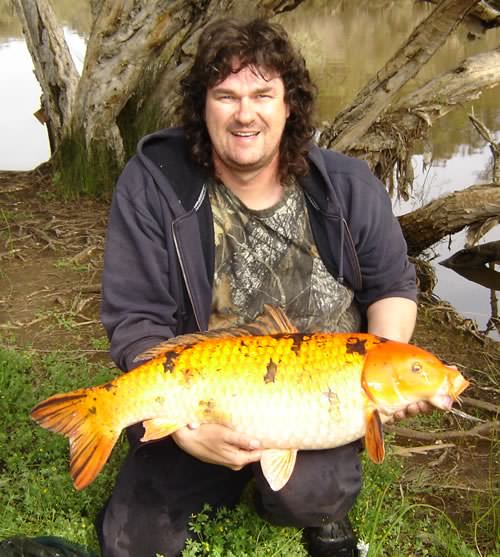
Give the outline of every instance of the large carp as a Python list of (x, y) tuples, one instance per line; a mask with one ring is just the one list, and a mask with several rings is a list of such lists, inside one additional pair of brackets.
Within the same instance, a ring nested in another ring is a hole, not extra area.
[(191, 423), (216, 423), (226, 425), (259, 441), (263, 450), (261, 461), (263, 472), (272, 489), (279, 490), (286, 484), (293, 471), (298, 450), (331, 448), (345, 444), (364, 436), (367, 451), (372, 461), (381, 462), (384, 457), (382, 426), (394, 413), (417, 401), (427, 401), (441, 409), (449, 409), (469, 383), (456, 369), (448, 367), (432, 354), (415, 346), (361, 333), (323, 333), (305, 334), (298, 332), (281, 310), (266, 306), (263, 314), (251, 325), (174, 337), (140, 356), (149, 361), (105, 384), (52, 396), (32, 409), (31, 415), (42, 427), (67, 436), (70, 442), (70, 468), (75, 487), (80, 490), (92, 482), (105, 464), (123, 429), (141, 421), (146, 431), (141, 441), (151, 441), (162, 438)]

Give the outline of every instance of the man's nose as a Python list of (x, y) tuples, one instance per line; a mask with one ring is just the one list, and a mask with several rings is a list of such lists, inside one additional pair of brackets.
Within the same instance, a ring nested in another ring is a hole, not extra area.
[(238, 122), (245, 124), (251, 123), (255, 118), (255, 110), (254, 105), (252, 99), (246, 97), (242, 97), (239, 102), (237, 111), (235, 117)]

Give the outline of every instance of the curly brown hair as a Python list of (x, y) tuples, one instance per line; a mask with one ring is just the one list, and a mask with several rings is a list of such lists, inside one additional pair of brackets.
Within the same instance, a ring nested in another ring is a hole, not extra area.
[[(188, 74), (180, 82), (182, 99), (181, 116), (194, 160), (214, 173), (211, 143), (204, 119), (205, 104), (207, 90), (221, 82), (232, 72), (236, 72), (248, 66), (254, 67), (262, 76), (261, 71), (277, 73), (283, 80), (285, 91), (284, 99), (290, 110), (280, 145), (280, 155), (279, 172), (283, 181), (288, 175), (303, 176), (308, 172), (307, 152), (308, 145), (314, 134), (312, 119), (316, 88), (312, 82), (303, 58), (293, 47), (285, 30), (281, 25), (272, 23), (260, 18), (245, 22), (232, 18), (226, 18), (215, 21), (204, 29), (201, 35), (195, 60)], [(233, 67), (235, 58), (239, 63), (238, 69)]]

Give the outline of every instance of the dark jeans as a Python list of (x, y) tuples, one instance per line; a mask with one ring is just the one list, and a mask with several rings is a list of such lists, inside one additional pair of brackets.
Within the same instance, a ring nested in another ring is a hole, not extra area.
[(360, 443), (356, 442), (339, 448), (319, 451), (300, 451), (292, 477), (282, 490), (273, 493), (262, 474), (260, 464), (251, 465), (238, 472), (220, 466), (203, 463), (184, 452), (169, 438), (129, 452), (118, 476), (114, 491), (97, 519), (97, 529), (103, 557), (154, 557), (158, 553), (168, 557), (178, 557), (189, 535), (188, 522), (192, 514), (200, 511), (206, 502), (214, 508), (235, 506), (249, 480), (254, 476), (256, 481), (256, 510), (267, 520), (275, 524), (301, 527), (316, 526), (343, 518), (352, 506), (360, 490), (361, 480), (359, 457)]

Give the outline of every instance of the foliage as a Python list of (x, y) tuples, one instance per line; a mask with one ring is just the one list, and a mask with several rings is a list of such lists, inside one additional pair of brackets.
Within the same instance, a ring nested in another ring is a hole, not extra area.
[(29, 418), (29, 412), (35, 403), (55, 392), (73, 389), (83, 384), (100, 383), (110, 378), (110, 371), (90, 364), (84, 359), (59, 352), (54, 352), (38, 361), (35, 357), (0, 348), (0, 412), (4, 424), (0, 431), (0, 445), (3, 449), (0, 454), (0, 538), (17, 535), (36, 536), (50, 535), (59, 536), (93, 549), (98, 548), (93, 525), (95, 516), (110, 491), (113, 473), (120, 458), (120, 451), (115, 451), (112, 461), (91, 487), (80, 493), (73, 488), (68, 472), (68, 444), (65, 439), (39, 428)]
[(370, 545), (369, 557), (390, 557), (394, 556), (417, 557), (472, 557), (478, 554), (466, 545), (453, 522), (443, 511), (434, 506), (419, 502), (418, 493), (405, 493), (401, 480), (403, 467), (402, 460), (389, 451), (383, 464), (378, 466), (364, 457), (364, 487), (352, 513), (354, 522), (361, 538)]
[[(368, 557), (477, 557), (476, 543), (466, 542), (454, 523), (441, 509), (422, 502), (418, 493), (413, 492), (405, 493), (401, 482), (403, 469), (402, 460), (390, 451), (391, 440), (387, 438), (388, 454), (383, 465), (375, 465), (363, 456), (364, 478), (364, 487), (351, 514), (351, 519), (360, 539), (369, 546)], [(257, 516), (250, 502), (250, 491), (246, 492), (244, 500), (234, 510), (222, 509), (214, 513), (207, 507), (193, 519), (191, 529), (198, 538), (189, 541), (182, 557), (223, 556), (233, 557), (256, 556), (307, 555), (301, 541), (301, 531), (293, 528), (280, 528), (271, 526)], [(469, 526), (471, 540), (473, 531), (482, 528), (491, 541), (498, 499), (492, 495), (491, 505), (485, 509), (476, 504), (473, 511), (476, 518)]]
[(266, 522), (256, 515), (249, 501), (249, 491), (247, 491), (245, 498), (234, 510), (221, 509), (214, 514), (208, 506), (191, 521), (191, 529), (197, 538), (188, 541), (186, 548), (182, 553), (183, 557), (199, 557), (203, 556), (218, 557), (243, 557), (247, 556), (258, 557), (272, 556), (281, 557), (297, 557), (309, 555), (301, 543), (301, 531), (294, 528), (275, 527)]

